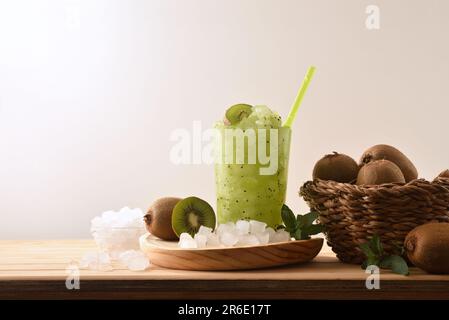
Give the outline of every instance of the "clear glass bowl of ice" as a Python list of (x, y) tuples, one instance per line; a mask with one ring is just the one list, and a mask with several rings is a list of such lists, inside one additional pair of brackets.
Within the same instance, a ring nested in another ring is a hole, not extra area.
[(111, 258), (116, 260), (121, 252), (132, 250), (139, 250), (139, 237), (145, 233), (145, 225), (143, 219), (143, 214), (142, 210), (138, 208), (132, 209), (125, 207), (118, 211), (109, 211), (103, 212), (101, 216), (94, 217), (91, 222), (91, 233), (100, 251), (108, 253)]
[(112, 259), (118, 259), (120, 253), (125, 251), (132, 250), (140, 250), (139, 241), (139, 237), (145, 233), (144, 227), (97, 227), (91, 229), (92, 235), (100, 251), (108, 253)]

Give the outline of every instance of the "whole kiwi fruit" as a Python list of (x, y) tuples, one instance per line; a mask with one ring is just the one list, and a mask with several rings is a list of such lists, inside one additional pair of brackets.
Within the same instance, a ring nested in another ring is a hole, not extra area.
[(356, 180), (359, 169), (359, 167), (354, 159), (347, 155), (335, 152), (335, 153), (326, 155), (318, 161), (315, 165), (313, 169), (313, 179), (330, 180), (343, 183), (348, 183), (352, 182)]
[(449, 178), (449, 170), (447, 170), (449, 169), (445, 170), (438, 175), (438, 177), (445, 178)]
[(408, 233), (404, 242), (404, 248), (408, 258), (414, 265), (430, 273), (443, 274), (449, 274), (449, 223), (429, 223), (417, 227)]
[(172, 216), (174, 207), (179, 203), (182, 199), (174, 197), (164, 197), (155, 201), (148, 210), (147, 214), (143, 217), (148, 231), (155, 236), (168, 241), (173, 241), (178, 239), (178, 237), (175, 233), (172, 227)]
[(412, 162), (399, 150), (389, 145), (384, 144), (380, 144), (372, 147), (366, 150), (363, 154), (360, 160), (360, 165), (362, 166), (373, 161), (380, 160), (387, 160), (392, 162), (397, 165), (402, 172), (404, 176), (406, 182), (408, 182), (418, 178), (418, 173), (416, 168)]
[(405, 181), (404, 175), (398, 166), (392, 162), (387, 160), (378, 160), (376, 161), (370, 162), (361, 167), (357, 177), (356, 185), (378, 185), (386, 183), (404, 183)]

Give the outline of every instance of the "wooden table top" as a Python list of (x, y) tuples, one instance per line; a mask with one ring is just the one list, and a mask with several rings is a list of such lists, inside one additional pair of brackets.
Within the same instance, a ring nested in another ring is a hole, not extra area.
[(80, 290), (67, 290), (65, 283), (68, 274), (67, 267), (77, 262), (86, 252), (95, 250), (94, 240), (63, 240), (31, 241), (27, 240), (13, 241), (0, 241), (0, 298), (37, 299), (47, 298), (82, 299), (90, 298), (101, 299), (115, 298), (122, 299), (132, 298), (140, 299), (329, 299), (449, 299), (449, 275), (430, 275), (416, 268), (411, 268), (411, 275), (407, 277), (394, 274), (385, 270), (381, 270), (379, 290), (366, 290), (365, 282), (368, 276), (359, 266), (340, 263), (330, 251), (323, 251), (312, 263), (260, 270), (242, 271), (212, 272), (172, 270), (152, 266), (144, 272), (133, 272), (115, 263), (113, 271), (100, 271), (80, 270)]

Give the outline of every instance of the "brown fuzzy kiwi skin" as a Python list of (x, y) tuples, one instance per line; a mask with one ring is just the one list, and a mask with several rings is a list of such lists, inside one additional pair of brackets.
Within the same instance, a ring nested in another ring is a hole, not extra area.
[(405, 179), (403, 174), (399, 167), (391, 161), (385, 160), (378, 160), (376, 161), (370, 162), (361, 167), (357, 177), (356, 185), (379, 185), (387, 183), (405, 183)]
[(438, 178), (449, 178), (449, 170), (447, 169), (445, 170), (438, 175)]
[(443, 274), (449, 274), (449, 223), (429, 223), (417, 227), (408, 233), (404, 242), (404, 248), (408, 258), (415, 266), (428, 272), (428, 273)]
[(153, 235), (164, 240), (170, 241), (174, 241), (179, 239), (173, 230), (172, 225), (172, 218), (173, 209), (178, 202), (182, 200), (181, 198), (171, 197), (165, 197), (157, 200), (152, 204), (144, 218), (146, 225), (147, 230)]
[(373, 161), (380, 160), (388, 160), (394, 163), (399, 167), (403, 174), (405, 179), (405, 182), (409, 182), (418, 178), (418, 173), (416, 168), (412, 162), (400, 151), (394, 147), (384, 144), (380, 144), (372, 147), (366, 150), (363, 154), (360, 160), (360, 165), (362, 166)]
[(356, 180), (359, 169), (359, 167), (354, 159), (344, 154), (333, 152), (333, 154), (326, 155), (317, 162), (314, 167), (313, 172), (313, 179), (331, 180), (342, 183), (350, 183)]

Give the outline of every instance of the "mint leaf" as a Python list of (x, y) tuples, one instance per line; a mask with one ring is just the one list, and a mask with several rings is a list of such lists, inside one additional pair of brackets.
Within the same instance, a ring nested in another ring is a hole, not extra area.
[(362, 265), (362, 268), (366, 269), (367, 266), (371, 265), (375, 265), (381, 268), (387, 269), (391, 269), (395, 273), (403, 275), (408, 275), (409, 273), (408, 266), (405, 260), (399, 255), (395, 255), (385, 256), (383, 246), (380, 238), (378, 235), (374, 235), (368, 242), (364, 243), (359, 246), (363, 253), (365, 254), (366, 258)]
[(293, 235), (296, 240), (306, 240), (303, 237), (303, 236), (302, 232), (300, 228), (299, 228), (295, 230), (294, 235)]
[(286, 228), (289, 232), (294, 232), (296, 229), (298, 225), (296, 218), (294, 214), (290, 208), (286, 205), (284, 204), (282, 207), (281, 212), (281, 216)]
[(380, 240), (380, 238), (376, 233), (371, 239), (371, 247), (374, 252), (378, 255), (383, 255), (383, 248), (382, 244)]
[(298, 214), (296, 217), (297, 221), (297, 225), (300, 227), (302, 227), (303, 226), (305, 221), (304, 222), (303, 215)]
[(287, 205), (283, 204), (281, 211), (281, 215), (283, 222), (285, 226), (285, 230), (293, 237), (297, 240), (301, 240), (310, 239), (310, 235), (314, 235), (319, 233), (323, 231), (323, 227), (318, 224), (312, 224), (318, 217), (318, 212), (310, 212), (304, 215), (299, 215), (295, 216), (291, 209)]
[(318, 218), (318, 213), (313, 211), (302, 216), (303, 224), (303, 225), (307, 227), (312, 225), (314, 221)]
[(378, 266), (380, 262), (379, 258), (375, 256), (371, 256), (367, 258), (366, 262), (367, 266), (373, 265)]
[(371, 248), (370, 243), (368, 242), (366, 242), (359, 245), (359, 246), (362, 251), (365, 255), (366, 257), (375, 256), (375, 254)]
[(314, 224), (305, 229), (308, 235), (314, 235), (322, 232), (323, 230), (323, 226), (318, 224)]
[(408, 275), (409, 271), (408, 266), (406, 262), (401, 256), (396, 255), (392, 255), (384, 258), (380, 263), (380, 267), (383, 268), (390, 269), (395, 273), (403, 275)]

